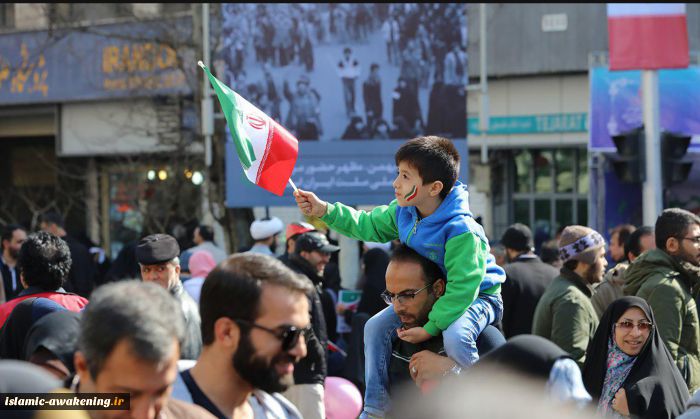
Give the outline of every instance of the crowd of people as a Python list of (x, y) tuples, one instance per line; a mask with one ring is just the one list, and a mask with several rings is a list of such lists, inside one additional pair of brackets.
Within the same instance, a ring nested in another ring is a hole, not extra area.
[[(516, 222), (496, 242), (489, 239), (469, 209), (467, 186), (457, 180), (460, 157), (450, 140), (429, 135), (405, 142), (396, 153), (395, 199), (368, 212), (323, 200), (310, 191), (297, 190), (294, 197), (305, 220), (285, 224), (275, 216), (254, 220), (249, 229), (253, 244), (230, 255), (215, 243), (211, 226), (196, 226), (190, 247), (183, 250), (175, 237), (164, 233), (149, 234), (122, 251), (137, 273), (130, 277), (99, 276), (99, 255), (67, 235), (62, 217), (56, 213), (43, 214), (37, 233), (11, 223), (2, 232), (0, 328), (0, 391), (8, 393), (63, 391), (81, 393), (121, 392), (131, 394), (129, 407), (132, 417), (317, 418), (337, 417), (339, 405), (346, 417), (463, 417), (467, 411), (478, 417), (518, 416), (543, 411), (538, 417), (599, 417), (700, 418), (700, 325), (696, 300), (700, 273), (700, 216), (679, 208), (664, 209), (653, 226), (620, 225), (611, 231), (609, 244), (601, 233), (580, 224), (562, 227), (556, 239), (557, 260), (546, 260), (544, 244), (537, 255), (530, 227)], [(342, 305), (337, 242), (328, 239), (330, 230), (362, 241), (361, 297), (357, 305)], [(88, 410), (89, 417), (108, 417), (113, 411)], [(349, 332), (339, 327), (340, 320), (351, 327)], [(280, 238), (284, 237), (283, 252), (277, 252)], [(527, 392), (514, 384), (527, 382)]]
[[(216, 70), (230, 86), (255, 106), (282, 124), (300, 140), (318, 140), (324, 136), (321, 113), (330, 112), (328, 101), (337, 99), (348, 120), (337, 122), (348, 126), (336, 136), (344, 140), (375, 139), (406, 139), (425, 134), (441, 134), (459, 138), (467, 136), (463, 116), (466, 111), (465, 85), (467, 80), (466, 55), (467, 36), (465, 7), (457, 4), (359, 4), (306, 4), (225, 4), (222, 32), (221, 63)], [(339, 95), (326, 98), (323, 107), (317, 79), (324, 77), (338, 77)], [(338, 56), (332, 58), (334, 69), (325, 62), (315, 63), (314, 52), (320, 45), (337, 46)], [(355, 48), (368, 42), (381, 42), (369, 61), (357, 58)], [(419, 94), (421, 89), (429, 89), (427, 113), (420, 107)], [(300, 67), (302, 73), (297, 79), (289, 79), (286, 69), (290, 66)], [(246, 71), (246, 66), (259, 68), (260, 80), (250, 80)], [(398, 77), (389, 79), (384, 70), (389, 67), (398, 68)], [(382, 84), (394, 85), (390, 97), (383, 97)], [(376, 40), (368, 41), (369, 34), (378, 34)], [(438, 17), (444, 24), (430, 25)], [(359, 109), (360, 94), (365, 108)], [(283, 116), (282, 109), (285, 100), (287, 112)]]

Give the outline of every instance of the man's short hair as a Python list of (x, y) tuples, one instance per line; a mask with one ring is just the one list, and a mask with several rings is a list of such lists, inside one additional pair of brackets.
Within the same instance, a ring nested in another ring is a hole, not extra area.
[(13, 236), (13, 233), (17, 230), (27, 231), (24, 227), (18, 224), (9, 224), (4, 227), (2, 231), (2, 234), (0, 238), (1, 241), (11, 241)]
[(285, 287), (294, 292), (309, 294), (313, 291), (313, 286), (307, 278), (296, 273), (275, 258), (267, 255), (248, 253), (234, 254), (220, 264), (209, 273), (202, 287), (200, 299), (200, 308), (202, 339), (204, 345), (208, 345), (214, 342), (214, 324), (219, 318), (223, 317), (253, 321), (259, 316), (260, 298), (265, 284)]
[(402, 243), (395, 248), (392, 253), (390, 258), (390, 262), (412, 262), (420, 265), (422, 269), (424, 284), (432, 284), (437, 280), (445, 277), (445, 275), (437, 264), (427, 258), (420, 255), (416, 251)]
[(376, 63), (372, 63), (370, 67), (370, 70), (373, 71), (376, 69), (379, 69), (380, 65)]
[(623, 224), (619, 225), (612, 229), (610, 236), (612, 240), (613, 235), (618, 234), (617, 245), (624, 246), (627, 241), (632, 233), (636, 230), (636, 226), (629, 224)]
[(352, 52), (351, 48), (347, 47), (345, 47), (343, 51), (344, 53), (345, 54), (350, 53)]
[(637, 258), (641, 253), (641, 238), (644, 236), (651, 235), (655, 234), (653, 228), (649, 226), (642, 226), (634, 231), (628, 238), (624, 245), (625, 259), (631, 253)]
[(403, 161), (417, 170), (424, 184), (426, 184), (436, 181), (441, 181), (444, 187), (440, 193), (440, 197), (444, 199), (450, 191), (459, 176), (459, 168), (460, 156), (452, 141), (443, 137), (433, 136), (421, 136), (408, 141), (399, 148), (395, 155), (395, 162), (397, 166)]
[(700, 225), (700, 218), (694, 214), (686, 210), (679, 208), (670, 208), (663, 211), (656, 220), (655, 227), (655, 240), (657, 248), (666, 251), (666, 243), (669, 238), (673, 237), (680, 241), (684, 236), (692, 225), (696, 224)]
[(17, 264), (18, 269), (28, 286), (35, 286), (47, 291), (54, 291), (62, 286), (69, 273), (72, 262), (70, 249), (64, 240), (48, 232), (41, 231), (29, 235), (20, 248)]
[(159, 364), (172, 356), (173, 340), (183, 343), (185, 332), (184, 318), (180, 315), (181, 309), (174, 298), (163, 288), (155, 284), (129, 280), (104, 285), (96, 289), (91, 296), (90, 304), (83, 310), (78, 348), (85, 356), (91, 376), (95, 380), (114, 348), (124, 339), (128, 340), (132, 354), (142, 360)]
[(48, 224), (54, 224), (61, 228), (65, 228), (65, 221), (63, 217), (59, 212), (55, 211), (49, 211), (42, 213), (39, 217), (39, 222), (45, 222)]
[(199, 230), (199, 234), (204, 241), (214, 241), (214, 233), (212, 227), (211, 227), (207, 225), (199, 225), (198, 228)]

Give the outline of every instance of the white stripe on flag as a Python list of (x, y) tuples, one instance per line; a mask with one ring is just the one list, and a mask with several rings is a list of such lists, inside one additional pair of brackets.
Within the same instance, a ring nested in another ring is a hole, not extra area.
[(685, 3), (607, 3), (607, 13), (608, 17), (625, 17), (648, 16), (671, 16), (686, 15), (686, 7)]

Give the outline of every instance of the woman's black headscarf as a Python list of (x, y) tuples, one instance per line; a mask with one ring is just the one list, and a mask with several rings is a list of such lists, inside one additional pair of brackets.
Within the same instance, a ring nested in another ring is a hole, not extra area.
[(46, 298), (32, 297), (24, 300), (18, 304), (12, 311), (4, 325), (0, 331), (0, 359), (12, 359), (23, 360), (23, 348), (27, 334), (32, 325), (44, 316), (55, 311), (64, 311), (66, 309), (55, 302)]
[(648, 418), (673, 418), (683, 413), (685, 404), (689, 396), (689, 391), (670, 353), (660, 337), (652, 310), (644, 299), (632, 296), (627, 296), (614, 301), (603, 314), (595, 334), (588, 347), (583, 372), (583, 377), (586, 388), (596, 401), (600, 398), (607, 370), (608, 343), (613, 333), (613, 325), (617, 322), (627, 309), (634, 307), (641, 309), (654, 326), (646, 343), (639, 354), (622, 385), (625, 390), (630, 413), (633, 417)]
[(28, 332), (25, 341), (23, 357), (24, 360), (30, 360), (39, 348), (43, 348), (48, 351), (66, 367), (69, 373), (75, 373), (73, 358), (76, 350), (80, 329), (80, 324), (81, 314), (67, 310), (52, 313), (43, 317), (35, 323)]
[(552, 342), (540, 336), (534, 335), (517, 335), (510, 339), (505, 344), (491, 351), (479, 360), (475, 367), (488, 364), (497, 365), (531, 376), (539, 378), (544, 380), (548, 380), (551, 371), (556, 361), (562, 358), (572, 358), (568, 353)]

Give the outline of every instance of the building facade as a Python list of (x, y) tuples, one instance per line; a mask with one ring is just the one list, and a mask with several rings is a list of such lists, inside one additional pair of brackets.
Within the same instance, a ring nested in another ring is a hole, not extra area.
[[(605, 199), (605, 175), (609, 173), (610, 154), (589, 153), (591, 104), (589, 71), (595, 58), (608, 51), (606, 4), (488, 4), (486, 8), (488, 87), (490, 122), (489, 130), (482, 134), (478, 129), (479, 91), (470, 91), (468, 98), (468, 142), (470, 150), (471, 189), (479, 200), (471, 205), (481, 211), (489, 238), (498, 239), (510, 223), (521, 222), (531, 226), (538, 246), (544, 241), (554, 237), (559, 228), (572, 224), (590, 225), (603, 231), (613, 226), (607, 224), (605, 210), (598, 211)], [(468, 6), (469, 46), (468, 50), (470, 85), (479, 83), (479, 5)], [(700, 6), (687, 4), (687, 19), (691, 52), (700, 48)]]
[(186, 4), (31, 4), (7, 3), (0, 6), (0, 150), (10, 164), (3, 165), (0, 187), (3, 191), (2, 222), (20, 222), (31, 228), (36, 228), (36, 216), (49, 208), (65, 214), (69, 233), (85, 236), (115, 256), (123, 245), (150, 231), (177, 231), (176, 226), (196, 223), (200, 198), (202, 147), (198, 135), (198, 112), (195, 99), (202, 75), (182, 64), (195, 56), (193, 6)]

